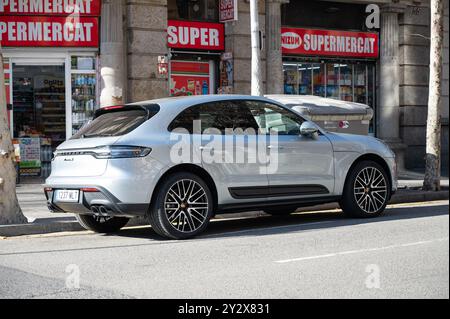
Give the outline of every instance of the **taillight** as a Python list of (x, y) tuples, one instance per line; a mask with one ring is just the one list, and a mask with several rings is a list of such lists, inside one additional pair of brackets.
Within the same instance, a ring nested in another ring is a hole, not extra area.
[(132, 158), (145, 157), (151, 152), (152, 148), (133, 146), (104, 146), (106, 147), (99, 148), (93, 151), (93, 156), (98, 159), (109, 159), (128, 158)]
[(55, 157), (62, 156), (90, 155), (98, 159), (107, 159), (130, 158), (146, 157), (153, 149), (147, 147), (133, 146), (101, 146), (99, 147), (86, 149), (68, 150), (61, 150), (54, 153)]
[(98, 192), (100, 191), (96, 188), (81, 188), (81, 192), (82, 191), (86, 193)]

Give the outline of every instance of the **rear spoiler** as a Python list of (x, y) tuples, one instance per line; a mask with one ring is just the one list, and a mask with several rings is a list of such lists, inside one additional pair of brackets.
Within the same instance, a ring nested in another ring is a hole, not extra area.
[(159, 111), (159, 107), (160, 108), (158, 104), (147, 104), (141, 105), (133, 104), (131, 105), (122, 105), (108, 106), (97, 109), (94, 114), (94, 119), (106, 113), (118, 112), (123, 111), (140, 110), (144, 110), (147, 114), (147, 118), (149, 118), (154, 114)]

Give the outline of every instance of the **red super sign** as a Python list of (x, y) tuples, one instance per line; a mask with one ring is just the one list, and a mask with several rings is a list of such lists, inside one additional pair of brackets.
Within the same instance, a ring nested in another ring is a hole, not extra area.
[(224, 50), (224, 26), (220, 23), (209, 23), (195, 22), (172, 20), (168, 20), (167, 36), (168, 46), (173, 48), (199, 49), (204, 50)]

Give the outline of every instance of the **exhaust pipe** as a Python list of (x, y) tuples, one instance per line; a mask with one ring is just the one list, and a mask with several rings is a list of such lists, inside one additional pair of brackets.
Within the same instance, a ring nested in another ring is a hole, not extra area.
[(97, 216), (110, 216), (109, 211), (107, 207), (102, 205), (93, 205), (95, 206), (91, 206), (91, 208), (90, 208), (93, 214)]
[(103, 215), (107, 216), (108, 215), (108, 211), (106, 207), (104, 206), (99, 206), (99, 209), (98, 210), (101, 215)]

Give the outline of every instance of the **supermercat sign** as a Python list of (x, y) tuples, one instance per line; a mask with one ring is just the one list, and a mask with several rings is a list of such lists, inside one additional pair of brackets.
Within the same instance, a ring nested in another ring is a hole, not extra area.
[(99, 28), (98, 17), (101, 11), (101, 0), (0, 0), (0, 40), (3, 47), (98, 47), (99, 41)]
[(347, 57), (366, 58), (377, 58), (379, 51), (379, 38), (377, 33), (329, 30), (311, 29), (296, 28), (282, 27), (281, 38), (282, 53), (286, 55), (296, 55), (325, 56)]

